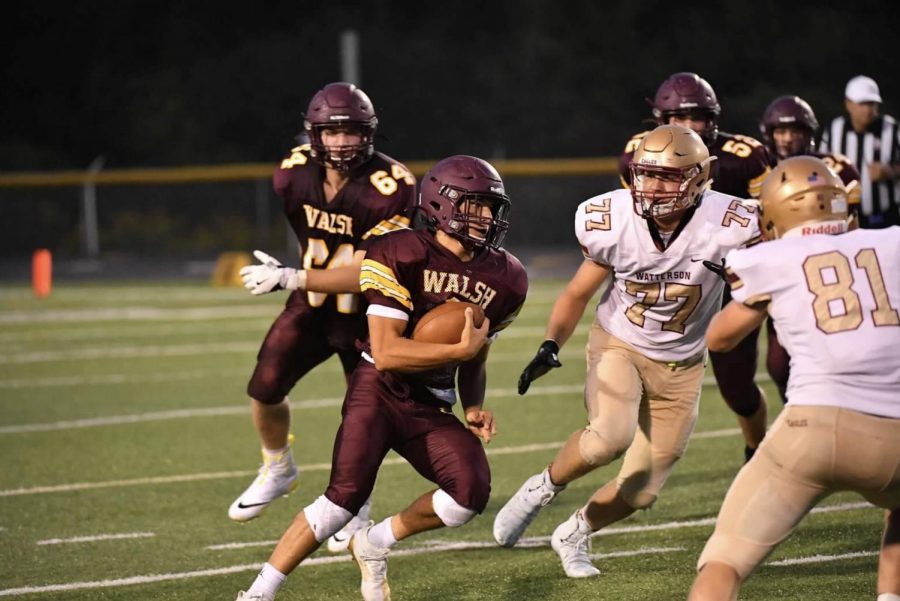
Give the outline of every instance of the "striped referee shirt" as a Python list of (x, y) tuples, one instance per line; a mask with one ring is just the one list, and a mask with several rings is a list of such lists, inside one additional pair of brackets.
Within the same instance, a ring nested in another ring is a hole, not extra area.
[(896, 223), (900, 220), (900, 180), (895, 179), (872, 183), (866, 165), (873, 163), (885, 163), (893, 166), (900, 163), (900, 132), (897, 121), (889, 115), (885, 115), (875, 120), (866, 131), (860, 134), (855, 131), (846, 116), (836, 117), (824, 132), (820, 146), (820, 151), (846, 155), (857, 168), (860, 174), (861, 194), (861, 221), (863, 226), (882, 227)]

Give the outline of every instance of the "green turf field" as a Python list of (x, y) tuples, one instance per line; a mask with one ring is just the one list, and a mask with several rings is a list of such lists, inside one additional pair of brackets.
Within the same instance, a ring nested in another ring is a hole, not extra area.
[[(338, 361), (327, 362), (293, 391), (295, 455), (302, 468), (300, 489), (276, 503), (259, 519), (241, 526), (227, 519), (227, 507), (254, 475), (260, 457), (244, 391), (258, 345), (284, 299), (278, 293), (257, 300), (242, 290), (185, 285), (61, 285), (48, 300), (35, 301), (26, 286), (0, 288), (0, 517), (0, 597), (64, 600), (233, 600), (237, 590), (247, 587), (294, 514), (323, 491), (344, 388)], [(490, 533), (494, 514), (525, 478), (544, 467), (566, 436), (585, 422), (582, 401), (584, 326), (562, 352), (563, 367), (535, 383), (526, 398), (514, 394), (517, 376), (542, 339), (543, 325), (561, 282), (537, 282), (519, 319), (492, 348), (486, 405), (498, 415), (498, 435), (488, 448), (493, 475), (493, 497), (484, 515), (460, 529), (426, 533), (399, 544), (389, 565), (394, 600), (472, 599), (635, 600), (684, 599), (723, 495), (744, 457), (736, 423), (713, 386), (705, 386), (696, 434), (655, 507), (608, 529), (592, 543), (600, 578), (575, 581), (566, 578), (548, 543), (549, 533), (617, 470), (617, 463), (577, 481), (539, 516), (527, 533), (529, 546), (508, 550), (495, 547)], [(883, 516), (855, 496), (830, 497), (747, 583), (742, 600), (873, 599), (878, 544)], [(323, 548), (292, 574), (278, 599), (358, 599), (358, 570), (348, 555), (332, 557)], [(392, 454), (380, 474), (374, 497), (373, 517), (379, 519), (396, 511), (431, 486)], [(771, 420), (780, 408), (774, 389), (767, 384)]]

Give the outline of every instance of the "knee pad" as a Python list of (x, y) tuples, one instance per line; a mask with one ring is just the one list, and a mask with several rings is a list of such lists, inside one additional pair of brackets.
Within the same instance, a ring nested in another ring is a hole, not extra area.
[(607, 465), (621, 456), (627, 449), (628, 445), (624, 445), (623, 449), (618, 447), (622, 446), (605, 439), (601, 434), (589, 427), (584, 430), (579, 440), (579, 449), (582, 459), (591, 466), (600, 466)]
[(333, 503), (322, 494), (312, 503), (303, 509), (304, 514), (316, 539), (320, 543), (326, 540), (339, 531), (350, 521), (353, 516), (351, 512)]
[(433, 508), (436, 514), (447, 527), (458, 527), (463, 525), (470, 521), (477, 513), (475, 510), (466, 508), (460, 505), (448, 494), (439, 488), (432, 496), (432, 500)]

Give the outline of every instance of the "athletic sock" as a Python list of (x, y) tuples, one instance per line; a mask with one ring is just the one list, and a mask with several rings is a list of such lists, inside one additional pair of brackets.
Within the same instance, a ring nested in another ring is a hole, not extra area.
[(549, 466), (542, 472), (543, 480), (543, 485), (549, 492), (557, 493), (565, 489), (565, 486), (556, 485), (556, 484), (552, 482), (550, 475), (550, 468)]
[(377, 547), (384, 548), (390, 548), (398, 542), (392, 530), (391, 523), (391, 517), (389, 517), (370, 528), (368, 532), (368, 536), (370, 543)]
[(265, 563), (251, 587), (247, 591), (248, 595), (255, 593), (261, 593), (267, 598), (274, 598), (275, 595), (285, 581), (287, 576), (276, 569), (268, 563)]

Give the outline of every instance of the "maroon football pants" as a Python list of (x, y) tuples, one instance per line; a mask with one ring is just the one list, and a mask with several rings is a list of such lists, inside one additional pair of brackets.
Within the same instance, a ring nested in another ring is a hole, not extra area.
[[(269, 404), (280, 403), (301, 377), (336, 353), (340, 356), (345, 376), (349, 375), (359, 362), (361, 354), (352, 347), (354, 339), (358, 334), (355, 321), (336, 322), (324, 311), (311, 308), (305, 300), (305, 292), (295, 291), (289, 296), (284, 309), (273, 323), (260, 348), (255, 369), (247, 388), (248, 396), (262, 403)], [(336, 338), (340, 340), (340, 344), (335, 343)]]
[(388, 451), (392, 449), (407, 460), (422, 476), (436, 484), (462, 506), (481, 513), (486, 507), (490, 492), (490, 471), (482, 444), (449, 409), (414, 401), (413, 389), (397, 375), (377, 371), (372, 364), (363, 361), (352, 375), (342, 411), (343, 418), (334, 443), (330, 482), (325, 494), (329, 500), (353, 514), (357, 513), (372, 491), (379, 468)]

